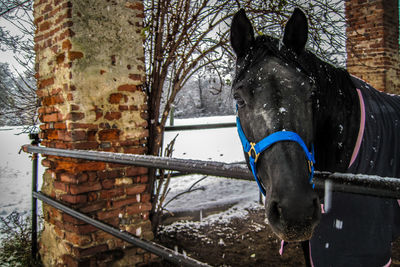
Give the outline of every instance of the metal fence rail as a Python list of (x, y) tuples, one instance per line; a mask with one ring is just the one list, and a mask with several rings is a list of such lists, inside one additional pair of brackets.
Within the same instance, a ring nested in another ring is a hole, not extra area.
[(226, 123), (219, 123), (201, 124), (195, 125), (167, 126), (165, 128), (165, 132), (171, 131), (175, 131), (194, 130), (202, 130), (211, 129), (230, 128), (234, 128), (236, 127), (236, 123), (234, 122), (228, 122)]
[[(172, 262), (181, 266), (211, 266), (209, 265), (160, 245), (154, 242), (141, 239), (127, 232), (124, 232), (119, 229), (115, 228), (75, 210), (37, 191), (38, 171), (38, 153), (29, 151), (24, 146), (24, 151), (33, 153), (32, 170), (32, 233), (31, 237), (32, 239), (31, 250), (33, 259), (37, 258), (38, 249), (36, 239), (37, 241), (37, 199), (38, 199), (72, 216), (98, 228), (99, 229), (108, 233), (129, 243), (152, 253), (162, 258), (167, 261)], [(31, 145), (30, 148), (44, 148)]]
[[(49, 155), (122, 164), (164, 169), (173, 170), (185, 173), (195, 173), (253, 181), (253, 176), (245, 164), (230, 164), (221, 162), (167, 158), (152, 156), (93, 151), (57, 149), (53, 148), (42, 147), (34, 145), (26, 145), (21, 148), (28, 153), (33, 153), (32, 198), (32, 241), (37, 239), (36, 224), (36, 209), (37, 211), (36, 198), (61, 210), (70, 215), (94, 226), (112, 235), (161, 257), (166, 260), (185, 266), (210, 266), (208, 265), (164, 247), (153, 242), (140, 239), (126, 232), (122, 232), (118, 229), (110, 226), (66, 206), (61, 203), (50, 198), (37, 191), (37, 154)], [(347, 192), (400, 199), (400, 179), (387, 177), (346, 174), (322, 172), (316, 171), (313, 180), (317, 190), (322, 190), (327, 180), (331, 181), (333, 191)], [(36, 242), (32, 242), (32, 253), (35, 258), (37, 254), (37, 246)]]
[[(246, 165), (240, 164), (232, 164), (220, 162), (157, 157), (156, 156), (140, 155), (92, 151), (59, 149), (28, 145), (23, 146), (24, 152), (33, 153), (41, 153), (41, 154), (74, 158), (115, 163), (164, 169), (174, 170), (186, 173), (193, 173), (202, 174), (253, 181), (253, 177)], [(316, 171), (313, 180), (318, 190), (324, 189), (324, 184), (326, 180), (331, 180), (333, 191), (347, 192), (400, 199), (400, 179), (387, 177), (346, 174), (322, 172)]]
[(33, 196), (38, 199), (68, 214), (72, 216), (96, 227), (106, 232), (131, 244), (143, 249), (161, 257), (164, 259), (177, 264), (181, 266), (211, 266), (201, 262), (172, 250), (168, 248), (162, 246), (154, 242), (149, 241), (138, 238), (126, 232), (122, 232), (118, 229), (110, 226), (100, 221), (94, 219), (63, 204), (50, 198), (43, 194), (39, 192), (33, 192)]

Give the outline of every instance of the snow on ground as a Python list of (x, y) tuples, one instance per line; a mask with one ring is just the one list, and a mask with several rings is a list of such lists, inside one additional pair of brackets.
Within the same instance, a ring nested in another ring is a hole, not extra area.
[[(235, 217), (242, 217), (248, 213), (244, 210), (251, 207), (258, 201), (259, 195), (258, 188), (254, 182), (209, 176), (197, 184), (193, 187), (198, 190), (181, 196), (166, 206), (167, 210), (174, 213), (179, 212), (198, 211), (205, 210), (217, 207), (224, 207), (234, 205), (230, 209), (223, 213), (223, 220)], [(224, 128), (222, 129), (213, 129), (175, 132), (166, 132), (164, 143), (167, 144), (178, 134), (175, 144), (173, 157), (180, 158), (220, 161), (229, 163), (236, 162), (244, 162), (244, 158), (240, 141), (237, 134), (236, 128)], [(184, 177), (172, 178), (170, 186), (171, 190), (167, 197), (166, 202), (179, 193), (187, 191), (195, 182), (204, 177), (204, 175), (189, 175)], [(174, 125), (206, 124), (221, 122), (235, 122), (235, 116), (225, 116), (223, 117), (212, 117), (176, 120)], [(208, 222), (214, 218), (213, 214), (209, 219), (205, 219), (204, 222)], [(216, 215), (218, 219), (221, 216)]]
[[(219, 161), (231, 163), (244, 161), (242, 146), (235, 128), (223, 128), (221, 129), (213, 129), (175, 132), (166, 132), (164, 143), (167, 144), (178, 134), (174, 148), (173, 157), (180, 158)], [(258, 190), (254, 182), (215, 177), (210, 176), (194, 186), (203, 190), (197, 190), (189, 194), (185, 194), (173, 201), (166, 207), (169, 211), (178, 212), (207, 209), (214, 207), (236, 204), (251, 203), (258, 200)], [(202, 175), (190, 175), (171, 179), (171, 190), (167, 197), (167, 201), (176, 195), (187, 190), (191, 185), (204, 176)], [(224, 116), (222, 117), (207, 117), (203, 118), (175, 120), (175, 125), (206, 124), (222, 122), (235, 122), (235, 116)]]
[[(164, 138), (165, 136), (164, 144), (167, 144), (178, 134), (175, 145), (175, 150), (172, 157), (189, 159), (212, 160), (216, 161), (231, 162), (244, 161), (241, 143), (237, 133), (236, 128), (223, 128), (221, 129), (193, 130), (191, 131), (165, 132)], [(191, 119), (175, 119), (175, 125), (209, 124), (223, 122), (235, 122), (235, 116), (220, 116), (218, 117), (207, 117)]]
[[(17, 211), (25, 215), (30, 215), (31, 205), (32, 163), (30, 156), (23, 152), (19, 153), (22, 145), (31, 143), (27, 134), (20, 134), (24, 128), (21, 127), (0, 127), (0, 199), (0, 216), (8, 216), (12, 211)], [(43, 168), (39, 167), (39, 182), (41, 183)]]
[[(247, 218), (249, 210), (256, 210), (263, 209), (263, 206), (259, 204), (254, 200), (252, 201), (242, 201), (228, 209), (208, 216), (197, 221), (192, 221), (184, 220), (176, 221), (168, 225), (163, 225), (159, 230), (160, 235), (167, 233), (172, 233), (184, 231), (189, 231), (191, 235), (199, 237), (206, 241), (209, 240), (207, 237), (199, 233), (199, 230), (207, 226), (211, 226), (217, 231), (234, 231), (230, 228), (229, 224), (233, 219), (238, 218)], [(249, 222), (249, 226), (254, 228), (255, 231), (259, 231), (266, 226), (258, 224), (251, 221)]]
[[(0, 168), (0, 216), (6, 216), (14, 211), (29, 215), (31, 204), (31, 181), (32, 165), (30, 155), (23, 153), (19, 154), (20, 147), (31, 142), (26, 134), (17, 135), (23, 129), (19, 127), (1, 127), (0, 132), (1, 155)], [(214, 215), (218, 218), (222, 216), (227, 219), (231, 217), (243, 216), (247, 213), (243, 209), (253, 206), (259, 196), (257, 187), (254, 182), (214, 177), (209, 176), (194, 186), (198, 189), (189, 194), (185, 194), (169, 203), (167, 209), (174, 212), (207, 209), (212, 207), (227, 206), (234, 206), (220, 216)], [(233, 162), (244, 161), (241, 145), (235, 128), (180, 131), (175, 144), (174, 157), (179, 158)], [(204, 175), (189, 175), (183, 177), (171, 179), (170, 190), (166, 202), (176, 195), (186, 190)], [(190, 119), (175, 119), (175, 125), (181, 125), (226, 122), (231, 122), (235, 120), (234, 115), (224, 117), (213, 117)], [(165, 144), (175, 137), (178, 132), (165, 132)], [(41, 180), (43, 169), (39, 163), (39, 179)], [(39, 190), (41, 185), (39, 180)], [(215, 217), (210, 216), (210, 220)]]
[[(211, 176), (209, 176), (194, 186), (195, 191), (185, 194), (170, 202), (166, 207), (167, 210), (175, 213), (179, 212), (181, 213), (185, 212), (206, 210), (219, 207), (225, 207), (237, 204), (241, 205), (244, 203), (258, 202), (258, 189), (252, 181), (245, 181), (222, 178)], [(167, 202), (177, 194), (187, 191), (193, 183), (206, 176), (200, 175), (189, 175), (177, 178), (173, 178), (170, 184), (171, 190), (167, 197), (166, 202)]]

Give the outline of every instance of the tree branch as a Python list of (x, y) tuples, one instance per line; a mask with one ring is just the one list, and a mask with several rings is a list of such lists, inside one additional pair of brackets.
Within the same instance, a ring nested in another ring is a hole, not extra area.
[(0, 17), (1, 17), (10, 12), (21, 6), (22, 6), (27, 3), (32, 1), (30, 0), (26, 0), (22, 2), (15, 5), (11, 7), (10, 7), (4, 11), (0, 13)]

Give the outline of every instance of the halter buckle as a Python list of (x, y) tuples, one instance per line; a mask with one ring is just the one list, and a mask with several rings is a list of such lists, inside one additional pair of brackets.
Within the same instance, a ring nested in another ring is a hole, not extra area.
[(313, 163), (311, 160), (308, 160), (308, 164), (309, 172), (312, 173)]
[(250, 142), (250, 146), (251, 146), (250, 150), (247, 152), (249, 157), (253, 158), (254, 159), (254, 163), (256, 163), (259, 157), (260, 153), (257, 153), (255, 147), (256, 143)]

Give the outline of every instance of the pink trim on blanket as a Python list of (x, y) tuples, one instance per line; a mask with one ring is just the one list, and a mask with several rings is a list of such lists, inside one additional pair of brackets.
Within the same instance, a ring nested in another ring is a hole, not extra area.
[(282, 256), (284, 252), (284, 245), (285, 241), (283, 240), (281, 240), (281, 246), (279, 252), (280, 256)]
[(386, 265), (382, 266), (384, 267), (388, 267), (391, 266), (392, 261), (391, 257), (389, 261)]
[(358, 89), (356, 89), (359, 97), (360, 107), (360, 125), (357, 140), (356, 144), (354, 148), (349, 167), (353, 164), (358, 155), (362, 140), (364, 132), (365, 124), (365, 106), (362, 94), (360, 90)]
[(311, 247), (311, 242), (309, 242), (309, 257), (311, 266), (314, 267), (313, 258), (312, 260), (312, 255), (311, 250), (312, 252)]

